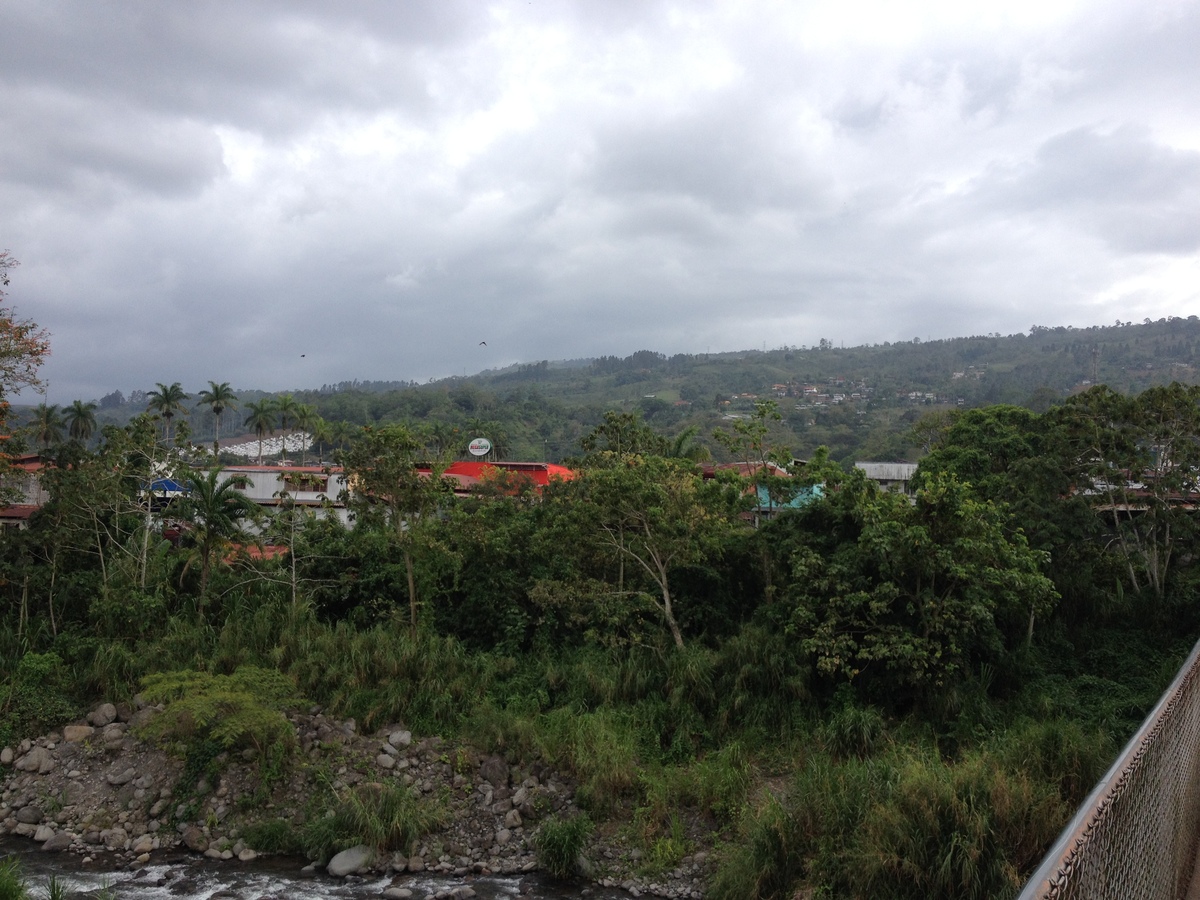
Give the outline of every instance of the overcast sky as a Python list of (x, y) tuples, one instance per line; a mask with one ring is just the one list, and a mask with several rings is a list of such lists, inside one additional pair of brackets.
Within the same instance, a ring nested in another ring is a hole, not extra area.
[(815, 344), (823, 337), (843, 345), (1027, 330), (1033, 325), (1087, 325), (1200, 313), (1200, 2), (1140, 0), (937, 2), (657, 2), (653, 0), (465, 2), (124, 2), (0, 0), (0, 246), (19, 258), (7, 300), (52, 333), (48, 399), (59, 404), (178, 381), (192, 393), (214, 379), (244, 389), (289, 390), (354, 379), (428, 379), (524, 362), (660, 350), (667, 354)]

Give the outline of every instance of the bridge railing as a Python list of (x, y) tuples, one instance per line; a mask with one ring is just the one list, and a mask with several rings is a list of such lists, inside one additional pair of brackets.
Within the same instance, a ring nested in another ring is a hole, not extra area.
[(1200, 646), (1198, 642), (1168, 689), (1058, 839), (1019, 896), (1019, 900), (1064, 900), (1070, 898), (1093, 900), (1179, 900), (1188, 889), (1200, 836)]

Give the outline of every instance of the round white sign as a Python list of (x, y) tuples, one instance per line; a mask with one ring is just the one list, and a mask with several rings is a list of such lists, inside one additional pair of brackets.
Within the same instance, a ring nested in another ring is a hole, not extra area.
[(490, 441), (486, 438), (475, 438), (469, 444), (468, 449), (471, 454), (475, 456), (485, 456), (491, 451), (492, 447)]

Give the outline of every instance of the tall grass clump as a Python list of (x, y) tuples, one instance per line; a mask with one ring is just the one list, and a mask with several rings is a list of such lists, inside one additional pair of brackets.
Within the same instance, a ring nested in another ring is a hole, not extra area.
[(851, 894), (887, 900), (977, 900), (1013, 895), (1070, 813), (1054, 786), (1004, 768), (989, 754), (976, 753), (951, 766), (936, 758), (912, 757), (900, 770), (896, 785), (883, 800), (873, 805), (862, 823), (843, 875)]
[(565, 766), (580, 782), (575, 796), (581, 805), (599, 814), (606, 814), (615, 810), (623, 798), (627, 798), (636, 784), (638, 735), (627, 714), (605, 709), (580, 714), (573, 709), (559, 708), (542, 717), (543, 739), (547, 757), (555, 764)]
[(111, 700), (129, 699), (135, 692), (140, 679), (149, 672), (147, 655), (137, 647), (121, 641), (113, 640), (101, 644), (92, 655), (87, 671), (87, 685), (96, 695)]
[(749, 822), (743, 840), (724, 861), (709, 889), (708, 896), (716, 900), (784, 900), (793, 896), (794, 887), (805, 874), (804, 837), (799, 830), (796, 820), (778, 799), (772, 796)]
[(281, 669), (294, 677), (301, 692), (338, 715), (355, 717), (369, 728), (388, 722), (402, 720), (415, 730), (443, 734), (454, 734), (486, 695), (491, 674), (484, 658), (470, 655), (456, 639), (422, 631), (411, 634), (406, 624), (397, 620), (360, 631), (344, 621), (331, 626), (311, 620), (283, 631), (276, 657)]
[(1062, 799), (1072, 808), (1080, 805), (1103, 775), (1115, 757), (1117, 749), (1111, 735), (1103, 729), (1086, 729), (1078, 722), (1057, 719), (1046, 721), (1022, 720), (1014, 724), (997, 739), (995, 749), (997, 755), (1010, 770), (1023, 772), (1043, 783), (1056, 784)]
[(275, 819), (248, 825), (243, 832), (246, 845), (261, 853), (284, 854), (293, 855), (303, 853), (304, 843), (298, 830), (288, 821), (281, 819)]
[(781, 628), (769, 628), (761, 625), (749, 624), (722, 645), (714, 662), (713, 678), (717, 709), (715, 720), (719, 735), (738, 735), (744, 742), (769, 743), (792, 734), (800, 723), (804, 708), (811, 698), (809, 687), (810, 668)]
[(753, 775), (750, 761), (740, 743), (732, 742), (721, 749), (689, 764), (677, 766), (643, 767), (639, 774), (642, 803), (635, 812), (635, 822), (647, 838), (657, 834), (660, 828), (670, 822), (670, 818), (679, 808), (688, 807), (708, 815), (718, 825), (734, 822), (743, 810)]
[(738, 838), (720, 866), (709, 894), (717, 900), (780, 900), (790, 898), (798, 885), (805, 882), (832, 890), (836, 897), (847, 865), (846, 853), (871, 806), (887, 794), (894, 772), (889, 759), (861, 760), (855, 757), (839, 762), (825, 753), (814, 752), (803, 759), (787, 791), (781, 796), (767, 795), (763, 804), (743, 817)]
[(874, 707), (858, 705), (851, 701), (847, 701), (834, 711), (818, 729), (818, 735), (829, 752), (839, 758), (857, 757), (865, 758), (877, 752), (886, 741), (887, 729), (883, 715)]
[(566, 819), (548, 818), (539, 828), (534, 838), (534, 843), (540, 865), (552, 877), (564, 879), (576, 873), (584, 846), (593, 829), (590, 819), (584, 814), (578, 814)]
[(448, 815), (445, 809), (438, 804), (418, 798), (407, 786), (368, 783), (357, 786), (339, 797), (326, 814), (310, 821), (303, 831), (301, 838), (304, 851), (309, 858), (325, 862), (341, 850), (361, 844), (380, 852), (400, 851), (410, 853), (423, 836), (446, 823)]
[(10, 857), (0, 862), (0, 900), (28, 900), (29, 894), (17, 861), (15, 857)]

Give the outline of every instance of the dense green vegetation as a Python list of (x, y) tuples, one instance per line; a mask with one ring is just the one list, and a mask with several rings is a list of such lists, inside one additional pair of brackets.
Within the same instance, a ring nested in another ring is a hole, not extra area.
[[(1097, 386), (1041, 408), (996, 404), (928, 414), (909, 423), (905, 444), (926, 447), (914, 500), (883, 492), (823, 450), (782, 478), (757, 473), (706, 478), (657, 413), (606, 410), (559, 451), (574, 458), (579, 476), (543, 488), (501, 477), (458, 499), (435, 479), (413, 478), (413, 462), (450, 453), (445, 431), (397, 402), (469, 404), (489, 395), (478, 385), (389, 393), (330, 392), (330, 402), (387, 398), (389, 412), (346, 436), (339, 454), (360, 490), (351, 527), (284, 504), (258, 533), (289, 552), (270, 561), (239, 553), (249, 512), (225, 495), (217, 470), (187, 471), (187, 430), (159, 416), (47, 441), (49, 501), (24, 531), (3, 534), (0, 564), (0, 744), (50, 726), (99, 696), (117, 699), (141, 690), (170, 704), (156, 734), (203, 767), (222, 749), (253, 749), (275, 773), (292, 763), (279, 711), (300, 698), (372, 727), (396, 721), (523, 761), (542, 759), (573, 774), (588, 818), (554, 823), (540, 840), (546, 864), (566, 871), (590, 828), (620, 830), (651, 868), (669, 869), (709, 834), (724, 847), (714, 897), (788, 898), (804, 885), (827, 897), (1009, 897), (1163, 688), (1197, 634), (1195, 524), (1179, 498), (1194, 496), (1200, 463), (1200, 389), (1173, 382), (1126, 394)], [(360, 831), (398, 847), (437, 818), (403, 794), (344, 797), (304, 840), (325, 855)], [(711, 442), (717, 452), (764, 462), (796, 456), (780, 403), (758, 401)], [(165, 472), (193, 483), (187, 499), (152, 505), (142, 486)], [(775, 513), (753, 528), (745, 514), (761, 486)], [(626, 360), (598, 360), (591, 379), (620, 377)], [(1194, 321), (1152, 326), (1181, 340)], [(818, 484), (802, 504), (787, 505), (798, 489)], [(795, 355), (834, 358), (829, 347)]]

